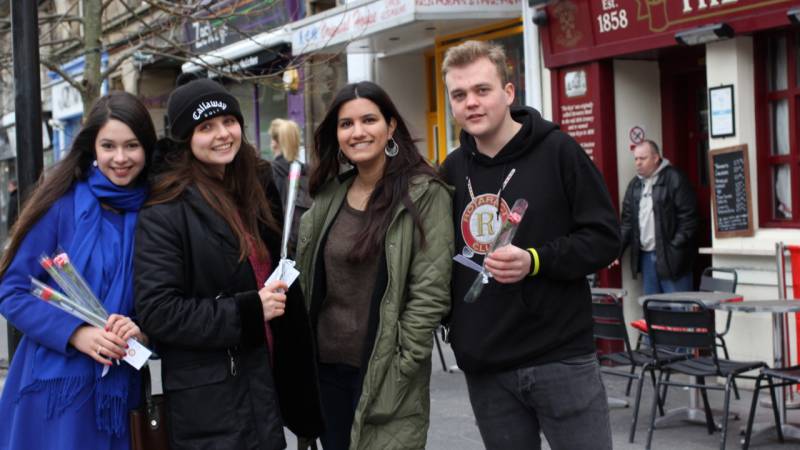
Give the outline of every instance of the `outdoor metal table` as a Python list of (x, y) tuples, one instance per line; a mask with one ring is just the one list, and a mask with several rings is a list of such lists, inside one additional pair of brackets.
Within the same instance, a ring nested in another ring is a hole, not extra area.
[[(795, 299), (782, 300), (748, 301), (743, 302), (720, 304), (715, 307), (720, 310), (750, 313), (771, 313), (773, 328), (773, 367), (779, 368), (784, 367), (787, 344), (784, 338), (784, 314), (794, 312), (800, 312), (800, 302)], [(777, 395), (778, 408), (781, 427), (785, 439), (800, 440), (800, 427), (787, 423), (786, 410), (786, 387), (782, 387), (781, 395)], [(751, 440), (751, 445), (754, 440), (774, 433), (775, 423), (754, 424)]]
[[(706, 307), (715, 308), (719, 305), (735, 302), (741, 303), (743, 296), (733, 293), (697, 291), (682, 291), (673, 293), (653, 294), (640, 296), (638, 300), (641, 306), (647, 299), (662, 300), (694, 300), (703, 303)], [(656, 424), (657, 426), (670, 421), (680, 420), (702, 425), (706, 425), (706, 418), (704, 409), (700, 407), (701, 402), (698, 389), (690, 389), (688, 406), (674, 409), (667, 411), (664, 416), (657, 419)], [(712, 409), (712, 413), (716, 415), (721, 414), (721, 411)], [(716, 424), (717, 428), (721, 429), (720, 425)], [(732, 413), (733, 418), (737, 416)]]
[[(590, 293), (594, 296), (610, 296), (619, 299), (621, 299), (627, 295), (627, 291), (625, 289), (617, 288), (592, 288)], [(609, 396), (607, 397), (609, 408), (626, 408), (630, 406), (627, 400)]]
[(620, 299), (626, 296), (628, 292), (624, 289), (616, 288), (591, 288), (591, 295), (608, 295)]
[(734, 302), (741, 302), (742, 296), (734, 293), (718, 292), (692, 291), (680, 291), (680, 292), (657, 294), (644, 295), (640, 296), (638, 300), (640, 305), (643, 305), (645, 301), (649, 299), (658, 300), (695, 300), (701, 302), (706, 306), (712, 308), (721, 303)]

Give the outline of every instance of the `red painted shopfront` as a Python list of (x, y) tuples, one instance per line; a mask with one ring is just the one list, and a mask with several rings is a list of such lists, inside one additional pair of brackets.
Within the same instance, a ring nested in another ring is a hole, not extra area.
[[(639, 59), (658, 62), (660, 79), (662, 145), (668, 158), (688, 175), (695, 189), (701, 212), (701, 247), (711, 247), (711, 226), (706, 156), (708, 152), (705, 45), (688, 46), (677, 43), (676, 34), (716, 25), (729, 35), (748, 35), (767, 30), (791, 27), (787, 13), (800, 5), (799, 0), (554, 0), (545, 5), (546, 23), (539, 26), (545, 65), (551, 72), (553, 119), (581, 144), (603, 173), (614, 201), (618, 204), (617, 158), (624, 154), (617, 149), (629, 146), (628, 137), (617, 142), (615, 123), (614, 58)], [(602, 286), (620, 286), (621, 276), (618, 269), (599, 274)], [(697, 262), (698, 269), (711, 263), (708, 257)]]

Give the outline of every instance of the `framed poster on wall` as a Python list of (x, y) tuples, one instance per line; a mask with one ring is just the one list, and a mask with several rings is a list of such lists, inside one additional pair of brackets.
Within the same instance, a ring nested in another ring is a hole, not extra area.
[(733, 94), (733, 85), (726, 85), (709, 88), (709, 103), (710, 133), (712, 138), (717, 138), (735, 136), (735, 114)]

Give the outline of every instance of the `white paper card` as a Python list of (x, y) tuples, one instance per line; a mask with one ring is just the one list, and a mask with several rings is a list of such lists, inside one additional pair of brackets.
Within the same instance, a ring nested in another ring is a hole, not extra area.
[(295, 261), (287, 259), (281, 259), (276, 270), (273, 271), (269, 278), (265, 281), (265, 286), (270, 283), (277, 280), (282, 280), (291, 288), (292, 283), (297, 279), (300, 273), (295, 267)]
[(133, 367), (138, 370), (146, 363), (152, 353), (150, 350), (133, 338), (127, 339), (128, 348), (126, 351), (126, 356), (122, 359)]

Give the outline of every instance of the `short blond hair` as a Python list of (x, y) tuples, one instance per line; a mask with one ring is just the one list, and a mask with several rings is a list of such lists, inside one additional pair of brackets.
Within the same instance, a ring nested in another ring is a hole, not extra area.
[(280, 147), (281, 153), (287, 161), (291, 162), (297, 159), (298, 155), (300, 140), (300, 132), (298, 124), (292, 120), (278, 119), (274, 119), (271, 123), (269, 129), (269, 133), (272, 139), (276, 141)]
[(445, 78), (450, 69), (461, 67), (471, 64), (481, 58), (486, 58), (495, 65), (503, 87), (509, 82), (510, 78), (508, 71), (506, 54), (504, 48), (500, 45), (483, 41), (469, 40), (451, 48), (446, 51), (442, 65), (442, 73)]

